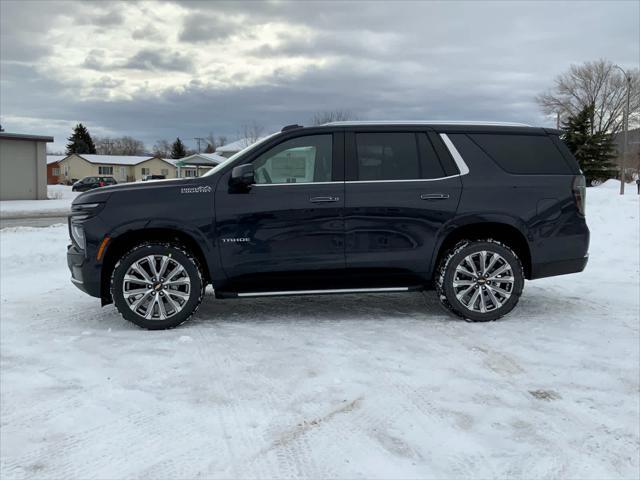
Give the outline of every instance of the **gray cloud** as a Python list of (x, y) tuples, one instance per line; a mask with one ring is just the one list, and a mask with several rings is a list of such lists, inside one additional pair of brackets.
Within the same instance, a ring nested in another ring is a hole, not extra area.
[[(74, 3), (45, 2), (41, 5), (48, 22), (32, 21), (21, 3), (0, 1), (2, 23), (1, 88), (2, 126), (10, 130), (54, 135), (61, 149), (73, 123), (83, 121), (95, 134), (107, 132), (141, 138), (150, 147), (158, 138), (192, 138), (212, 131), (232, 138), (240, 134), (240, 126), (255, 120), (271, 132), (288, 123), (308, 123), (316, 110), (350, 109), (364, 119), (448, 119), (516, 121), (552, 125), (554, 121), (543, 116), (532, 98), (553, 84), (553, 78), (571, 64), (605, 57), (625, 67), (637, 67), (640, 49), (639, 5), (635, 2), (501, 2), (480, 4), (473, 2), (341, 2), (338, 9), (335, 3), (211, 2), (181, 2), (179, 7), (189, 10), (183, 25), (166, 19), (171, 28), (157, 28), (158, 17), (128, 28), (119, 22), (117, 35), (131, 40), (131, 51), (119, 59), (109, 48), (85, 44), (79, 62), (99, 78), (87, 87), (81, 68), (75, 75), (53, 76), (57, 63), (51, 48), (75, 37), (46, 36), (56, 22), (92, 14), (95, 2), (87, 7)], [(105, 94), (125, 89), (136, 78), (157, 79), (159, 72), (190, 72), (192, 78), (166, 89), (141, 86), (116, 99)], [(222, 60), (210, 65), (198, 58), (199, 52), (216, 48), (221, 39), (232, 56), (249, 66), (243, 70), (231, 69)], [(311, 59), (297, 70), (283, 67), (252, 82), (252, 63), (265, 58), (277, 65), (300, 58)], [(274, 23), (292, 26), (275, 40), (271, 37), (262, 39), (261, 45), (237, 43), (237, 38)], [(96, 18), (114, 10), (113, 5), (101, 2)], [(149, 39), (162, 43), (147, 49)], [(109, 30), (102, 29), (100, 35), (109, 35)]]
[(171, 52), (163, 50), (143, 49), (137, 53), (122, 65), (122, 68), (157, 71), (161, 70), (168, 71), (191, 71), (194, 66), (192, 60), (185, 55), (175, 52)]
[(205, 43), (216, 40), (220, 40), (226, 38), (232, 34), (236, 28), (234, 24), (228, 19), (224, 19), (218, 16), (207, 14), (199, 14), (195, 13), (188, 16), (185, 20), (179, 36), (179, 40), (184, 42), (201, 43)]

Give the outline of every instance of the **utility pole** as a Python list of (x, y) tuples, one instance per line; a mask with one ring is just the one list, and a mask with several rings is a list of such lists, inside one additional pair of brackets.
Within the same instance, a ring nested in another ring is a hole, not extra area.
[(201, 142), (205, 141), (205, 138), (201, 137), (194, 137), (194, 141), (195, 139), (197, 141), (198, 149), (198, 153), (201, 153)]
[(560, 130), (560, 113), (559, 110), (556, 114), (556, 129)]
[(624, 129), (624, 136), (623, 153), (621, 161), (620, 186), (620, 195), (623, 195), (625, 190), (625, 166), (628, 147), (628, 128), (629, 116), (630, 100), (631, 80), (631, 76), (623, 69), (617, 65), (613, 65), (622, 72), (626, 80), (627, 86), (627, 92), (626, 107), (624, 110), (624, 117), (623, 121)]

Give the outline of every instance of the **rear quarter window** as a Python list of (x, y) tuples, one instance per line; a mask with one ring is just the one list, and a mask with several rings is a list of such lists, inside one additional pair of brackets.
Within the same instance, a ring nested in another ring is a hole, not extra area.
[(469, 134), (469, 137), (505, 171), (514, 174), (573, 174), (572, 170), (552, 140), (549, 136), (533, 135), (491, 134)]

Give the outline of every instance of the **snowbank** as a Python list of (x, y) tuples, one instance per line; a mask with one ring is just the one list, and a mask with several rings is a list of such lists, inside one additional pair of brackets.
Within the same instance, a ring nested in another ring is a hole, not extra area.
[(8, 229), (0, 231), (0, 346), (2, 351), (0, 457), (2, 479), (27, 478), (636, 478), (640, 476), (639, 348), (639, 197), (618, 195), (606, 187), (594, 187), (587, 193), (587, 215), (592, 234), (589, 265), (584, 273), (527, 282), (521, 304), (503, 321), (473, 325), (452, 318), (440, 309), (433, 294), (389, 294), (233, 300), (217, 300), (209, 293), (194, 320), (173, 331), (145, 332), (123, 321), (112, 306), (103, 307), (71, 285), (65, 261), (66, 227)]
[(64, 216), (69, 213), (72, 200), (80, 193), (71, 191), (71, 186), (57, 185), (48, 185), (48, 200), (12, 200), (0, 201), (0, 218), (16, 218), (33, 217), (56, 216)]

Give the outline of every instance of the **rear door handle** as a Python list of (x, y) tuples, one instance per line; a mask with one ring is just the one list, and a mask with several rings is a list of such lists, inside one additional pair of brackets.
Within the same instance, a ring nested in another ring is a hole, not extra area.
[(421, 194), (420, 197), (423, 200), (440, 200), (447, 199), (449, 198), (449, 194), (438, 193), (434, 193), (432, 194)]
[(335, 196), (321, 196), (317, 197), (312, 197), (308, 200), (311, 201), (309, 202), (316, 203), (339, 202), (340, 198)]

